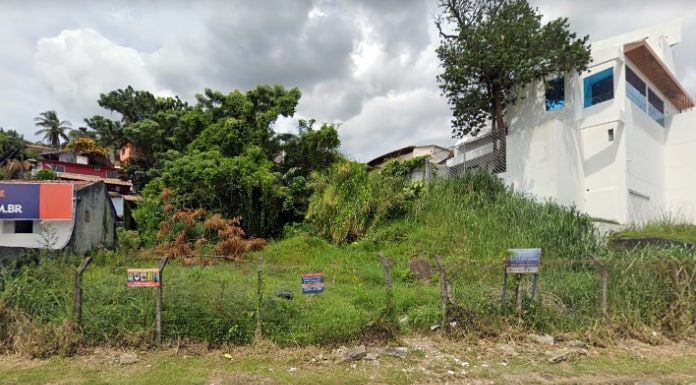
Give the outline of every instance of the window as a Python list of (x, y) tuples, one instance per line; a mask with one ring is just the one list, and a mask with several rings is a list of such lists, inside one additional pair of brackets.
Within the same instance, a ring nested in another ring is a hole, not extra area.
[(565, 104), (565, 86), (564, 77), (560, 77), (555, 79), (551, 80), (546, 83), (545, 98), (545, 102), (546, 110), (550, 111), (562, 108)]
[(51, 165), (50, 168), (55, 172), (65, 172), (65, 167), (62, 165)]
[(664, 103), (662, 99), (658, 95), (651, 90), (653, 89), (648, 89), (648, 103), (649, 101), (648, 110), (648, 115), (662, 126), (664, 126)]
[(584, 79), (583, 83), (584, 87), (584, 107), (588, 107), (605, 101), (613, 99), (614, 95), (613, 86), (613, 68), (608, 68), (608, 69), (592, 75)]
[(107, 170), (107, 178), (118, 179), (120, 176), (118, 171), (113, 170), (109, 170), (108, 172)]
[(608, 132), (608, 141), (613, 142), (615, 138), (614, 133), (614, 129), (609, 129)]
[(21, 234), (19, 233), (28, 234), (33, 233), (33, 221), (26, 221), (18, 220), (20, 221), (15, 221), (14, 232), (14, 233)]
[(628, 67), (626, 67), (626, 90), (628, 99), (629, 99), (644, 111), (646, 111), (647, 107), (646, 98), (646, 83), (633, 71)]

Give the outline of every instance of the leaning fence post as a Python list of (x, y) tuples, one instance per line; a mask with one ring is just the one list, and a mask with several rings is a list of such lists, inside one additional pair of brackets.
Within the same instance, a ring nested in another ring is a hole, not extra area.
[(438, 255), (434, 255), (437, 264), (440, 271), (440, 278), (441, 300), (441, 323), (440, 327), (443, 334), (446, 334), (447, 330), (448, 310), (449, 297), (449, 293), (446, 274), (443, 263)]
[(256, 321), (255, 340), (258, 341), (262, 338), (261, 313), (262, 305), (262, 281), (263, 261), (263, 257), (259, 256), (258, 260), (257, 273), (257, 298)]
[(84, 272), (91, 262), (93, 257), (86, 257), (76, 271), (75, 278), (74, 310), (74, 317), (73, 330), (77, 331), (81, 329), (82, 310), (82, 290), (81, 286), (82, 276)]
[(166, 256), (160, 260), (159, 269), (159, 280), (158, 293), (156, 299), (156, 345), (158, 348), (161, 347), (162, 323), (163, 299), (163, 271), (168, 261), (168, 257)]

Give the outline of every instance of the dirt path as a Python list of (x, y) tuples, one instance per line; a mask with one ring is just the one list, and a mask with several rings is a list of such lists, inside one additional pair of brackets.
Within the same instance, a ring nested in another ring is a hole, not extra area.
[[(194, 347), (157, 351), (123, 351), (111, 349), (97, 349), (75, 357), (38, 360), (12, 355), (0, 356), (0, 384), (220, 384), (443, 384), (635, 384), (641, 381), (653, 381), (658, 384), (696, 384), (696, 342), (671, 343), (656, 346), (630, 341), (603, 348), (589, 346), (581, 341), (549, 341), (548, 337), (530, 337), (519, 340), (478, 341), (473, 343), (455, 342), (434, 337), (409, 337), (398, 344), (409, 349), (406, 359), (384, 354), (379, 347), (367, 346), (368, 356), (356, 361), (342, 362), (339, 351), (319, 348), (279, 348), (268, 343), (252, 346), (211, 351)], [(124, 364), (124, 358), (137, 358), (136, 362)]]

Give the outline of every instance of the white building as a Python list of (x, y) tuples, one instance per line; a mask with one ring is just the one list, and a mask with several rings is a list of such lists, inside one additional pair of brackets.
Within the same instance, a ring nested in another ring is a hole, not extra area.
[[(568, 74), (529, 86), (523, 99), (505, 112), (509, 128), (506, 144), (506, 169), (499, 175), (516, 190), (574, 205), (594, 217), (618, 221), (623, 224), (644, 222), (667, 215), (696, 223), (696, 112), (689, 111), (695, 104), (675, 75), (673, 46), (681, 41), (681, 21), (629, 33), (605, 40), (592, 43), (592, 62), (588, 71), (580, 75)], [(488, 133), (474, 138), (466, 138), (456, 144), (454, 157), (447, 161), (450, 167), (463, 166), (467, 169), (490, 166), (498, 141)]]

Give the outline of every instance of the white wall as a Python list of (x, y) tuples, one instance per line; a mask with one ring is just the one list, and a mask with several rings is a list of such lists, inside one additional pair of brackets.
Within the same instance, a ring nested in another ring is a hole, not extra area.
[(696, 111), (692, 110), (675, 116), (671, 119), (671, 123), (666, 135), (665, 158), (666, 212), (680, 219), (686, 220), (696, 224)]
[[(625, 135), (622, 122), (616, 121), (584, 128), (579, 131), (580, 143), (582, 150), (584, 182), (584, 200), (582, 208), (585, 212), (594, 217), (624, 222), (626, 218), (626, 182), (625, 159)], [(614, 141), (609, 141), (608, 134), (609, 129), (614, 131)]]
[(635, 223), (645, 223), (657, 218), (664, 212), (665, 204), (665, 153), (664, 149), (665, 135), (665, 129), (651, 118), (643, 111), (628, 100), (626, 119), (626, 160), (628, 197), (631, 208), (628, 213), (628, 222)]
[(8, 221), (0, 220), (0, 247), (48, 248), (55, 249), (61, 249), (65, 247), (70, 240), (72, 233), (73, 225), (73, 221), (34, 221), (34, 233), (28, 234), (14, 234), (14, 221)]

